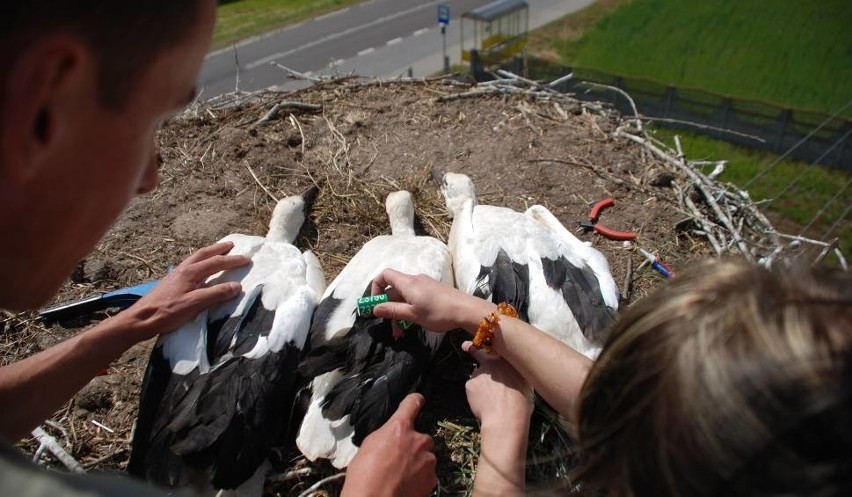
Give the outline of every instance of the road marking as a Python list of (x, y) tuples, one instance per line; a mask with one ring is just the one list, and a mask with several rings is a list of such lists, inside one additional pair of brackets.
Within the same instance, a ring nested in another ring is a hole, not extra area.
[(328, 67), (333, 68), (339, 66), (345, 62), (345, 59), (341, 58), (339, 59), (338, 59), (329, 63)]
[(246, 65), (246, 70), (251, 70), (280, 58), (286, 57), (295, 53), (309, 49), (326, 42), (346, 36), (355, 32), (371, 28), (397, 18), (405, 16), (418, 11), (433, 7), (447, 0), (435, 0), (386, 16), (378, 18), (370, 22), (341, 31), (307, 43), (301, 46), (282, 52), (277, 53), (257, 60)]
[(359, 51), (357, 55), (360, 56), (366, 55), (371, 53), (375, 51), (375, 47), (372, 47)]
[(399, 43), (403, 41), (403, 38), (399, 37), (396, 38), (391, 40), (389, 40), (386, 44), (389, 46), (391, 46)]
[(419, 36), (429, 31), (429, 28), (423, 28), (418, 30), (417, 30), (412, 34), (415, 36)]

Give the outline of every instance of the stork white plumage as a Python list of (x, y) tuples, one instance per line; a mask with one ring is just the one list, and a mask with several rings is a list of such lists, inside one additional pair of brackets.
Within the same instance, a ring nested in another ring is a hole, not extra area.
[(266, 237), (232, 234), (222, 239), (235, 243), (230, 253), (251, 256), (250, 266), (214, 275), (209, 282), (238, 281), (244, 290), (239, 297), (201, 313), (192, 321), (170, 334), (160, 337), (152, 352), (142, 388), (139, 417), (135, 431), (128, 472), (165, 486), (173, 487), (191, 485), (197, 492), (206, 493), (219, 489), (236, 489), (239, 495), (261, 495), (264, 473), (263, 464), (272, 445), (285, 428), (291, 411), (298, 366), (316, 304), (325, 288), (325, 278), (317, 258), (309, 251), (301, 252), (292, 245), (304, 221), (306, 208), (316, 194), (316, 187), (302, 195), (281, 199), (274, 209)]
[(328, 287), (314, 315), (310, 337), (311, 350), (299, 369), (308, 379), (313, 378), (311, 401), (297, 437), (297, 446), (308, 459), (326, 458), (338, 469), (347, 466), (356, 453), (362, 440), (386, 421), (406, 395), (417, 388), (434, 352), (440, 345), (443, 335), (424, 330), (416, 325), (406, 331), (398, 340), (393, 338), (390, 321), (371, 317), (356, 317), (357, 299), (370, 294), (371, 281), (386, 267), (409, 273), (428, 275), (448, 285), (453, 286), (452, 266), (449, 250), (443, 242), (429, 236), (414, 236), (414, 210), (410, 194), (404, 190), (389, 195), (385, 201), (393, 235), (376, 237), (365, 244)]
[(596, 358), (618, 305), (618, 290), (612, 277), (605, 257), (597, 250), (585, 244), (564, 228), (555, 216), (542, 206), (536, 205), (521, 213), (508, 208), (477, 204), (474, 184), (467, 175), (446, 172), (441, 189), (453, 222), (448, 242), (453, 258), (457, 288), (465, 292), (495, 302), (506, 301), (516, 307), (521, 318), (565, 343), (592, 359)]

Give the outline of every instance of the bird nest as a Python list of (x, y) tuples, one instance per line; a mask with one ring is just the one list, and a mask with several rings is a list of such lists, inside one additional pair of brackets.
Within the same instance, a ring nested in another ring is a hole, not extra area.
[[(55, 301), (74, 299), (156, 278), (196, 249), (234, 232), (263, 235), (275, 200), (319, 184), (320, 193), (297, 245), (315, 251), (330, 281), (368, 239), (390, 232), (383, 200), (389, 192), (405, 188), (413, 194), (419, 232), (446, 240), (450, 225), (438, 186), (443, 172), (462, 172), (473, 178), (481, 203), (523, 210), (534, 204), (546, 205), (570, 230), (587, 217), (592, 203), (611, 196), (616, 204), (601, 215), (601, 222), (613, 228), (638, 232), (637, 245), (654, 252), (677, 271), (705, 258), (728, 254), (767, 260), (813, 247), (807, 256), (816, 257), (826, 248), (788, 239), (777, 233), (744, 192), (715, 180), (720, 163), (690, 162), (676, 143), (671, 148), (659, 142), (636, 121), (622, 116), (602, 104), (583, 103), (540, 84), (505, 74), (497, 81), (476, 86), (450, 79), (369, 81), (347, 78), (320, 82), (306, 89), (285, 93), (234, 94), (196, 105), (163, 126), (157, 137), (163, 162), (160, 187), (153, 193), (136, 199), (62, 289)], [(153, 340), (133, 347), (41, 426), (86, 470), (122, 471), (127, 463), (141, 380)], [(469, 491), (478, 447), (477, 424), (465, 401), (464, 386), (471, 364), (459, 350), (461, 336), (453, 335), (444, 344), (424, 388), (428, 399), (419, 428), (436, 436), (442, 494), (463, 495)], [(31, 313), (3, 314), (0, 321), (2, 360), (6, 363), (21, 359), (81, 331), (109, 315), (104, 312), (61, 325), (45, 326)], [(588, 233), (579, 235), (606, 254), (627, 306), (663, 281), (629, 245)], [(340, 480), (315, 485), (335, 472), (328, 464), (305, 462), (293, 447), (283, 447), (267, 489), (269, 494), (337, 493)], [(539, 481), (564, 471), (564, 458), (557, 451), (559, 434), (538, 433), (531, 447), (529, 481)], [(28, 453), (38, 452), (39, 442), (31, 438), (19, 444)], [(49, 465), (59, 465), (49, 450), (36, 458)]]

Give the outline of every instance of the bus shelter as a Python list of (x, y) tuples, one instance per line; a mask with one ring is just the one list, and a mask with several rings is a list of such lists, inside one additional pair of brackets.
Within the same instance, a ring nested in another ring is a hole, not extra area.
[(461, 32), (462, 60), (471, 62), (471, 50), (477, 50), (482, 64), (495, 64), (512, 57), (522, 52), (526, 45), (529, 22), (529, 7), (527, 2), (523, 0), (497, 0), (461, 15)]

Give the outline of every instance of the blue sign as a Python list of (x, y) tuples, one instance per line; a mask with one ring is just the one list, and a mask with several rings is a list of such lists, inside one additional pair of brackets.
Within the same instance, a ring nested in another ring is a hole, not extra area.
[(443, 27), (448, 25), (450, 21), (450, 9), (448, 5), (440, 4), (438, 7), (438, 20), (439, 24)]

